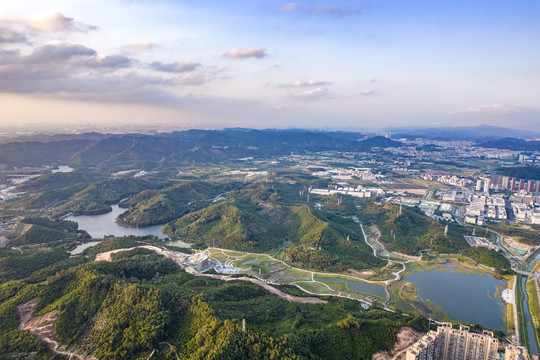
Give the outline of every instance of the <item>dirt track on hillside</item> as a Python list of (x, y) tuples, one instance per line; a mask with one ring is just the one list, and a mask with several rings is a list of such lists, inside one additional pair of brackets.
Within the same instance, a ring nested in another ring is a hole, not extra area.
[(394, 346), (390, 351), (381, 351), (376, 353), (372, 356), (371, 360), (405, 360), (406, 356), (406, 350), (412, 345), (418, 341), (424, 334), (417, 331), (409, 327), (402, 327), (397, 335), (397, 341)]
[[(200, 273), (192, 269), (186, 268), (184, 269), (192, 275), (210, 277), (225, 281), (247, 281), (258, 285), (270, 292), (290, 302), (316, 304), (323, 304), (328, 302), (316, 297), (301, 297), (288, 294), (281, 291), (261, 280), (245, 276), (241, 277), (234, 277), (226, 275), (208, 274)], [(151, 250), (152, 250), (159, 254), (170, 258), (180, 266), (184, 268), (183, 264), (180, 263), (173, 252), (164, 250), (154, 246), (139, 246)], [(112, 261), (111, 254), (123, 251), (128, 251), (135, 248), (127, 248), (125, 249), (118, 249), (102, 253), (96, 255), (96, 261)]]
[(34, 313), (38, 300), (39, 299), (34, 299), (26, 303), (17, 306), (17, 311), (20, 317), (20, 321), (19, 328), (22, 330), (28, 330), (37, 338), (47, 343), (50, 350), (55, 351), (56, 353), (70, 357), (74, 357), (81, 360), (90, 359), (95, 359), (91, 356), (85, 356), (77, 354), (74, 352), (57, 350), (62, 345), (54, 338), (54, 328), (55, 324), (58, 319), (58, 313), (56, 310), (39, 317), (34, 317)]

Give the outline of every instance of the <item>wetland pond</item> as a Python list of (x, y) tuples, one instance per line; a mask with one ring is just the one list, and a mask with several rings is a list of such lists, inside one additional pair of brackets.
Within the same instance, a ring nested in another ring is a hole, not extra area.
[(499, 295), (507, 285), (505, 281), (495, 279), (489, 273), (469, 273), (459, 272), (445, 264), (444, 269), (433, 269), (416, 271), (402, 280), (418, 285), (418, 295), (421, 301), (425, 303), (429, 302), (443, 309), (451, 319), (472, 323), (478, 323), (492, 330), (505, 330), (504, 318), (506, 306)]

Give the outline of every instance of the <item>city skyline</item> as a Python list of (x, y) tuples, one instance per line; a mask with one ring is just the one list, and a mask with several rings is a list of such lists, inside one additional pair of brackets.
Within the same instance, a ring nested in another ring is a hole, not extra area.
[(539, 82), (540, 68), (539, 24), (540, 4), (533, 2), (479, 1), (475, 2), (381, 1), (351, 2), (278, 1), (228, 2), (207, 1), (193, 3), (181, 1), (47, 1), (23, 0), (0, 5), (0, 104), (3, 110), (1, 125), (42, 124), (92, 125), (159, 124), (204, 128), (240, 126), (259, 128), (307, 127), (366, 128), (415, 125), (437, 126), (486, 124), (533, 130), (540, 116)]

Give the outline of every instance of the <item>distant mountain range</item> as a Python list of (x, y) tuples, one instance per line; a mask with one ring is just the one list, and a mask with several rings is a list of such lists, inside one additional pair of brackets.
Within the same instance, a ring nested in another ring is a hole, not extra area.
[(482, 140), (506, 138), (510, 137), (515, 138), (529, 139), (533, 138), (540, 137), (540, 133), (531, 131), (521, 130), (495, 126), (484, 125), (478, 126), (436, 127), (398, 127), (386, 129), (392, 134), (393, 139), (404, 138), (413, 139), (418, 137), (426, 139), (439, 140), (459, 140), (478, 141)]
[(323, 151), (369, 151), (374, 147), (378, 148), (399, 147), (402, 143), (378, 136), (362, 140), (365, 136), (360, 133), (332, 132), (319, 132), (303, 130), (272, 130), (227, 129), (223, 130), (192, 130), (152, 135), (131, 134), (121, 135), (112, 135), (92, 133), (75, 135), (37, 136), (20, 139), (16, 142), (0, 144), (0, 162), (12, 166), (34, 166), (46, 164), (68, 164), (73, 166), (128, 165), (136, 165), (142, 168), (149, 166), (153, 167), (160, 163), (169, 164), (187, 164), (195, 162), (220, 162), (228, 159), (297, 153)]
[(528, 141), (520, 139), (512, 138), (502, 138), (497, 140), (492, 140), (479, 143), (479, 146), (487, 148), (494, 148), (511, 150), (518, 151), (540, 151), (540, 141)]

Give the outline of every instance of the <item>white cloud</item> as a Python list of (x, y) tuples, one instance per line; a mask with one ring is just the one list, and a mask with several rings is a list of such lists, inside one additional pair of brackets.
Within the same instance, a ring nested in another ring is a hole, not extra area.
[(202, 73), (188, 73), (175, 80), (175, 84), (177, 85), (192, 86), (196, 86), (204, 84), (207, 80), (206, 76)]
[(489, 105), (481, 105), (474, 107), (470, 107), (463, 110), (451, 112), (452, 113), (490, 113), (494, 114), (515, 113), (524, 112), (532, 109), (531, 107), (522, 105), (514, 105), (494, 104)]
[(280, 11), (287, 12), (293, 12), (298, 10), (298, 2), (287, 2), (289, 3), (284, 3), (279, 9)]
[(282, 95), (293, 99), (305, 101), (309, 101), (321, 99), (328, 99), (332, 98), (329, 93), (328, 89), (324, 87), (315, 87), (317, 88), (309, 89), (304, 91), (298, 92), (283, 92)]
[(129, 44), (122, 47), (122, 52), (127, 53), (139, 52), (152, 51), (156, 49), (157, 48), (157, 44), (149, 42), (144, 42), (146, 43), (139, 43)]
[(268, 55), (265, 53), (265, 49), (259, 49), (255, 47), (252, 47), (244, 49), (234, 48), (225, 53), (224, 56), (230, 58), (240, 59), (252, 57), (257, 58), (263, 58)]
[(76, 21), (72, 18), (67, 17), (58, 12), (56, 12), (30, 18), (22, 21), (21, 22), (26, 24), (30, 29), (43, 32), (87, 32), (99, 29), (96, 26)]
[(375, 94), (375, 90), (371, 89), (367, 89), (363, 91), (362, 94), (362, 95), (367, 96)]
[(38, 64), (58, 62), (79, 56), (94, 56), (98, 53), (93, 49), (89, 48), (79, 44), (75, 44), (59, 42), (48, 43), (35, 49), (32, 53), (27, 56), (22, 58), (23, 62)]
[(304, 87), (312, 87), (329, 85), (332, 83), (328, 82), (315, 80), (303, 81), (298, 80), (291, 83), (287, 84), (280, 85), (280, 87), (287, 87), (291, 88)]
[(7, 43), (23, 43), (28, 41), (28, 39), (26, 35), (18, 31), (10, 29), (0, 26), (0, 44)]
[(95, 56), (84, 60), (80, 62), (80, 64), (87, 67), (96, 68), (116, 68), (114, 69), (122, 68), (126, 68), (131, 66), (133, 62), (132, 59), (123, 55), (109, 55), (107, 56)]
[(155, 61), (148, 65), (153, 69), (157, 71), (176, 73), (181, 73), (193, 71), (201, 65), (200, 63), (188, 62), (182, 62), (164, 63), (159, 61)]

